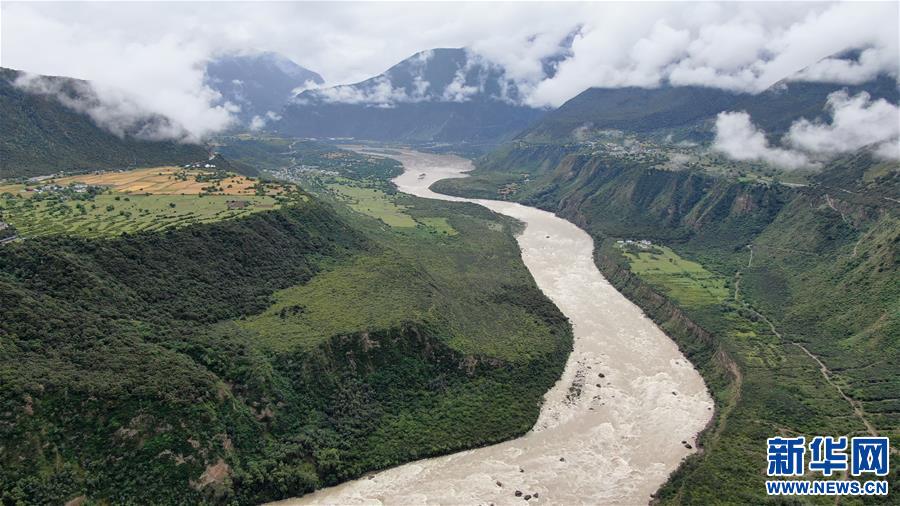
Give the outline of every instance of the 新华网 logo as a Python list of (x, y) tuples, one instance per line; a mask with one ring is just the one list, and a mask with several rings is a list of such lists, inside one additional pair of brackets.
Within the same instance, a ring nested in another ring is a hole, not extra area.
[(806, 436), (792, 437), (775, 437), (767, 439), (767, 475), (771, 477), (800, 477), (814, 472), (828, 479), (838, 475), (853, 479), (799, 480), (770, 480), (766, 482), (767, 494), (772, 495), (888, 495), (888, 484), (887, 480), (865, 480), (865, 478), (888, 476), (890, 464), (890, 443), (887, 437), (844, 437), (817, 436), (807, 442)]

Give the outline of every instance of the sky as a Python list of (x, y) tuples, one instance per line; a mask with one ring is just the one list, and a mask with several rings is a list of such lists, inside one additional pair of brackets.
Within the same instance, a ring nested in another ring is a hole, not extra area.
[[(869, 3), (687, 3), (355, 3), (347, 2), (155, 3), (20, 3), (3, 1), (0, 5), (0, 65), (41, 74), (73, 76), (93, 81), (102, 97), (129, 96), (129, 109), (141, 108), (170, 117), (197, 138), (222, 129), (233, 119), (233, 110), (203, 84), (203, 62), (220, 52), (275, 51), (322, 75), (328, 85), (352, 83), (374, 76), (418, 51), (438, 47), (468, 47), (478, 55), (502, 67), (522, 91), (523, 103), (536, 107), (556, 107), (590, 86), (703, 85), (756, 93), (787, 77), (860, 83), (883, 71), (896, 76), (900, 59), (897, 2)], [(858, 63), (850, 65), (827, 57), (851, 48), (865, 49)], [(542, 61), (553, 56), (562, 57), (554, 75), (546, 75)]]

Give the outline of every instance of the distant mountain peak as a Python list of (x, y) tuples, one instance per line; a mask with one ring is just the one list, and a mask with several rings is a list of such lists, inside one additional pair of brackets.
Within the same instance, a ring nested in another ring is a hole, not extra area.
[(356, 83), (304, 91), (295, 97), (295, 101), (301, 104), (316, 103), (341, 103), (383, 108), (392, 107), (400, 103), (441, 102), (495, 101), (517, 104), (522, 101), (516, 84), (505, 76), (503, 69), (465, 48), (435, 48), (418, 52), (391, 67), (378, 76)]
[(221, 54), (206, 63), (206, 85), (218, 92), (222, 97), (222, 102), (229, 102), (240, 107), (239, 118), (242, 124), (253, 127), (260, 126), (277, 115), (294, 94), (295, 89), (324, 83), (324, 79), (318, 74), (299, 65), (285, 56), (275, 52), (263, 52)]
[(900, 62), (896, 61), (896, 56), (889, 51), (874, 47), (860, 47), (845, 50), (822, 59), (781, 81), (781, 83), (788, 82), (809, 82), (828, 83), (848, 85), (859, 85), (882, 78), (892, 78), (896, 80), (900, 71)]
[(284, 110), (276, 129), (285, 134), (312, 137), (351, 137), (376, 140), (468, 142), (487, 144), (510, 137), (545, 111), (523, 105), (515, 82), (507, 78), (503, 69), (466, 48), (435, 48), (415, 53), (376, 76), (356, 83), (308, 90), (298, 94)]

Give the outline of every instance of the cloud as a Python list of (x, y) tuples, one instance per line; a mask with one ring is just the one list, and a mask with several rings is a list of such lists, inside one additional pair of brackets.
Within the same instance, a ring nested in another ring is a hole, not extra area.
[(313, 90), (320, 89), (321, 85), (312, 80), (306, 80), (304, 84), (295, 88), (290, 93), (295, 96), (300, 94), (305, 91), (309, 90)]
[(126, 92), (111, 88), (98, 90), (89, 82), (67, 80), (23, 73), (12, 83), (17, 87), (29, 93), (51, 96), (66, 107), (89, 116), (96, 124), (121, 138), (129, 136), (144, 140), (175, 140), (185, 142), (198, 142), (198, 138), (180, 124), (170, 118), (157, 114), (143, 107), (139, 99)]
[(895, 143), (900, 134), (900, 108), (882, 99), (873, 101), (868, 93), (863, 92), (851, 97), (845, 90), (829, 94), (826, 106), (832, 117), (830, 123), (801, 119), (793, 123), (785, 137), (786, 142), (796, 148), (809, 152), (823, 154), (837, 154), (853, 151), (872, 144), (891, 142)]
[[(140, 32), (139, 28), (110, 27), (100, 28), (83, 20), (68, 19), (40, 6), (24, 4), (3, 4), (2, 41), (3, 65), (41, 74), (66, 76), (90, 80), (96, 104), (88, 108), (96, 122), (118, 132), (114, 124), (140, 121), (148, 113), (163, 116), (177, 128), (171, 129), (175, 139), (191, 141), (201, 139), (230, 125), (235, 107), (231, 104), (217, 104), (221, 96), (203, 84), (203, 69), (200, 64), (206, 56), (208, 47), (198, 42), (186, 41), (177, 33), (157, 33), (156, 37), (142, 40), (134, 35)], [(147, 12), (146, 6), (136, 6), (135, 18)], [(144, 19), (151, 30), (153, 16), (148, 14)], [(61, 13), (70, 10), (71, 6), (57, 5)], [(129, 113), (135, 113), (135, 118), (128, 118)], [(164, 128), (155, 133), (164, 134)]]
[(793, 169), (812, 166), (812, 162), (802, 153), (770, 146), (765, 134), (754, 125), (748, 113), (744, 112), (723, 112), (718, 115), (715, 126), (716, 134), (713, 149), (723, 153), (733, 159), (743, 161), (762, 161), (782, 168)]
[(893, 139), (882, 143), (877, 146), (874, 152), (880, 158), (887, 160), (900, 160), (900, 139)]
[(736, 160), (749, 160), (762, 161), (787, 169), (806, 167), (812, 168), (834, 156), (872, 146), (876, 155), (888, 159), (900, 159), (900, 108), (882, 99), (872, 101), (868, 93), (863, 92), (851, 97), (845, 90), (829, 94), (826, 107), (831, 117), (830, 122), (802, 118), (794, 122), (781, 140), (781, 144), (790, 147), (774, 147), (770, 145), (764, 133), (754, 125), (746, 112), (723, 112), (718, 115), (715, 126), (716, 136), (712, 148)]
[(857, 59), (837, 58), (825, 58), (789, 78), (798, 81), (833, 82), (852, 85), (861, 84), (875, 78), (885, 69), (889, 69), (897, 64), (897, 55), (883, 48), (867, 48), (861, 52)]
[[(385, 108), (393, 107), (398, 103), (408, 103), (426, 100), (424, 93), (428, 83), (419, 83), (412, 94), (408, 94), (404, 88), (394, 87), (390, 80), (383, 76), (361, 86), (355, 86), (345, 85), (328, 88), (323, 88), (312, 91), (312, 95), (325, 102), (329, 103), (362, 104)], [(296, 100), (301, 101), (305, 98), (301, 96)]]
[(254, 115), (250, 122), (249, 127), (251, 131), (258, 131), (263, 129), (269, 122), (274, 121), (281, 121), (281, 115), (273, 111), (267, 111), (264, 116)]
[[(800, 78), (811, 81), (829, 81), (849, 84), (864, 81), (882, 72), (897, 77), (900, 58), (897, 3), (869, 4), (678, 3), (674, 4), (607, 5), (584, 18), (586, 22), (572, 44), (572, 56), (560, 64), (556, 76), (539, 79), (528, 98), (530, 104), (556, 106), (587, 87), (657, 86), (667, 83), (678, 86), (693, 85), (715, 87), (736, 91), (757, 93), (813, 64)], [(840, 52), (867, 47), (857, 65), (833, 60), (818, 62)]]
[[(699, 85), (757, 92), (812, 65), (797, 78), (855, 83), (881, 73), (898, 76), (898, 3), (730, 3), (528, 3), (524, 4), (430, 3), (395, 4), (372, 2), (223, 3), (210, 10), (205, 4), (189, 2), (169, 4), (117, 2), (44, 4), (3, 3), (2, 30), (3, 65), (49, 75), (64, 75), (91, 80), (100, 86), (129, 91), (141, 107), (171, 118), (198, 138), (223, 128), (229, 121), (228, 107), (216, 109), (219, 97), (203, 84), (203, 64), (211, 55), (236, 51), (275, 51), (323, 75), (330, 86), (364, 81), (424, 48), (465, 47), (502, 72), (501, 87), (509, 92), (504, 99), (539, 107), (556, 107), (589, 87)], [(397, 91), (378, 82), (379, 88), (364, 92), (383, 106), (402, 100), (417, 100), (415, 90)], [(457, 82), (446, 99), (463, 101), (475, 83)], [(855, 63), (828, 57), (853, 48), (864, 49)], [(367, 100), (345, 89), (327, 93), (352, 100)], [(437, 92), (429, 87), (420, 96)]]

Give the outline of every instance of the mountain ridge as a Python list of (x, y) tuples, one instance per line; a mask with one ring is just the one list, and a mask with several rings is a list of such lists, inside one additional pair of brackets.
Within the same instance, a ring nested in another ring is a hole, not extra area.
[[(562, 140), (574, 140), (593, 131), (608, 129), (639, 133), (649, 133), (676, 129), (689, 130), (694, 140), (708, 140), (712, 121), (719, 112), (732, 110), (748, 112), (753, 122), (772, 136), (785, 133), (793, 122), (803, 117), (813, 119), (825, 113), (828, 94), (845, 89), (851, 96), (865, 91), (873, 99), (883, 98), (896, 105), (900, 99), (900, 92), (896, 78), (883, 73), (863, 83), (849, 84), (834, 82), (801, 80), (808, 67), (777, 82), (759, 93), (736, 92), (708, 86), (674, 86), (668, 83), (652, 88), (629, 87), (613, 88), (593, 87), (583, 91), (518, 134), (517, 139), (539, 142), (552, 142)], [(858, 57), (858, 53), (846, 52), (832, 58), (851, 59)]]
[(506, 79), (500, 69), (462, 48), (439, 48), (419, 52), (391, 67), (381, 74), (356, 83), (306, 91), (299, 94), (282, 112), (282, 120), (273, 128), (281, 134), (308, 137), (349, 137), (385, 141), (424, 141), (494, 143), (507, 139), (534, 119), (542, 115), (544, 111), (516, 104), (520, 98), (518, 89)]
[[(0, 129), (4, 134), (0, 139), (0, 171), (3, 177), (32, 176), (50, 174), (58, 172), (184, 163), (205, 159), (209, 154), (203, 145), (168, 141), (141, 140), (134, 137), (132, 132), (127, 132), (121, 137), (98, 125), (89, 115), (66, 106), (54, 96), (28, 92), (13, 83), (26, 73), (13, 69), (0, 68)], [(59, 85), (62, 92), (77, 97), (87, 89), (87, 81), (57, 76), (42, 76)], [(152, 114), (136, 127), (166, 125), (169, 120)]]
[[(243, 126), (261, 128), (266, 120), (271, 120), (273, 115), (277, 115), (294, 94), (294, 90), (310, 83), (317, 86), (325, 82), (321, 75), (298, 64), (281, 54), (269, 51), (255, 53), (218, 55), (206, 62), (204, 84), (222, 95), (221, 103), (229, 102), (242, 108), (236, 115)], [(252, 122), (258, 117), (256, 125)]]

